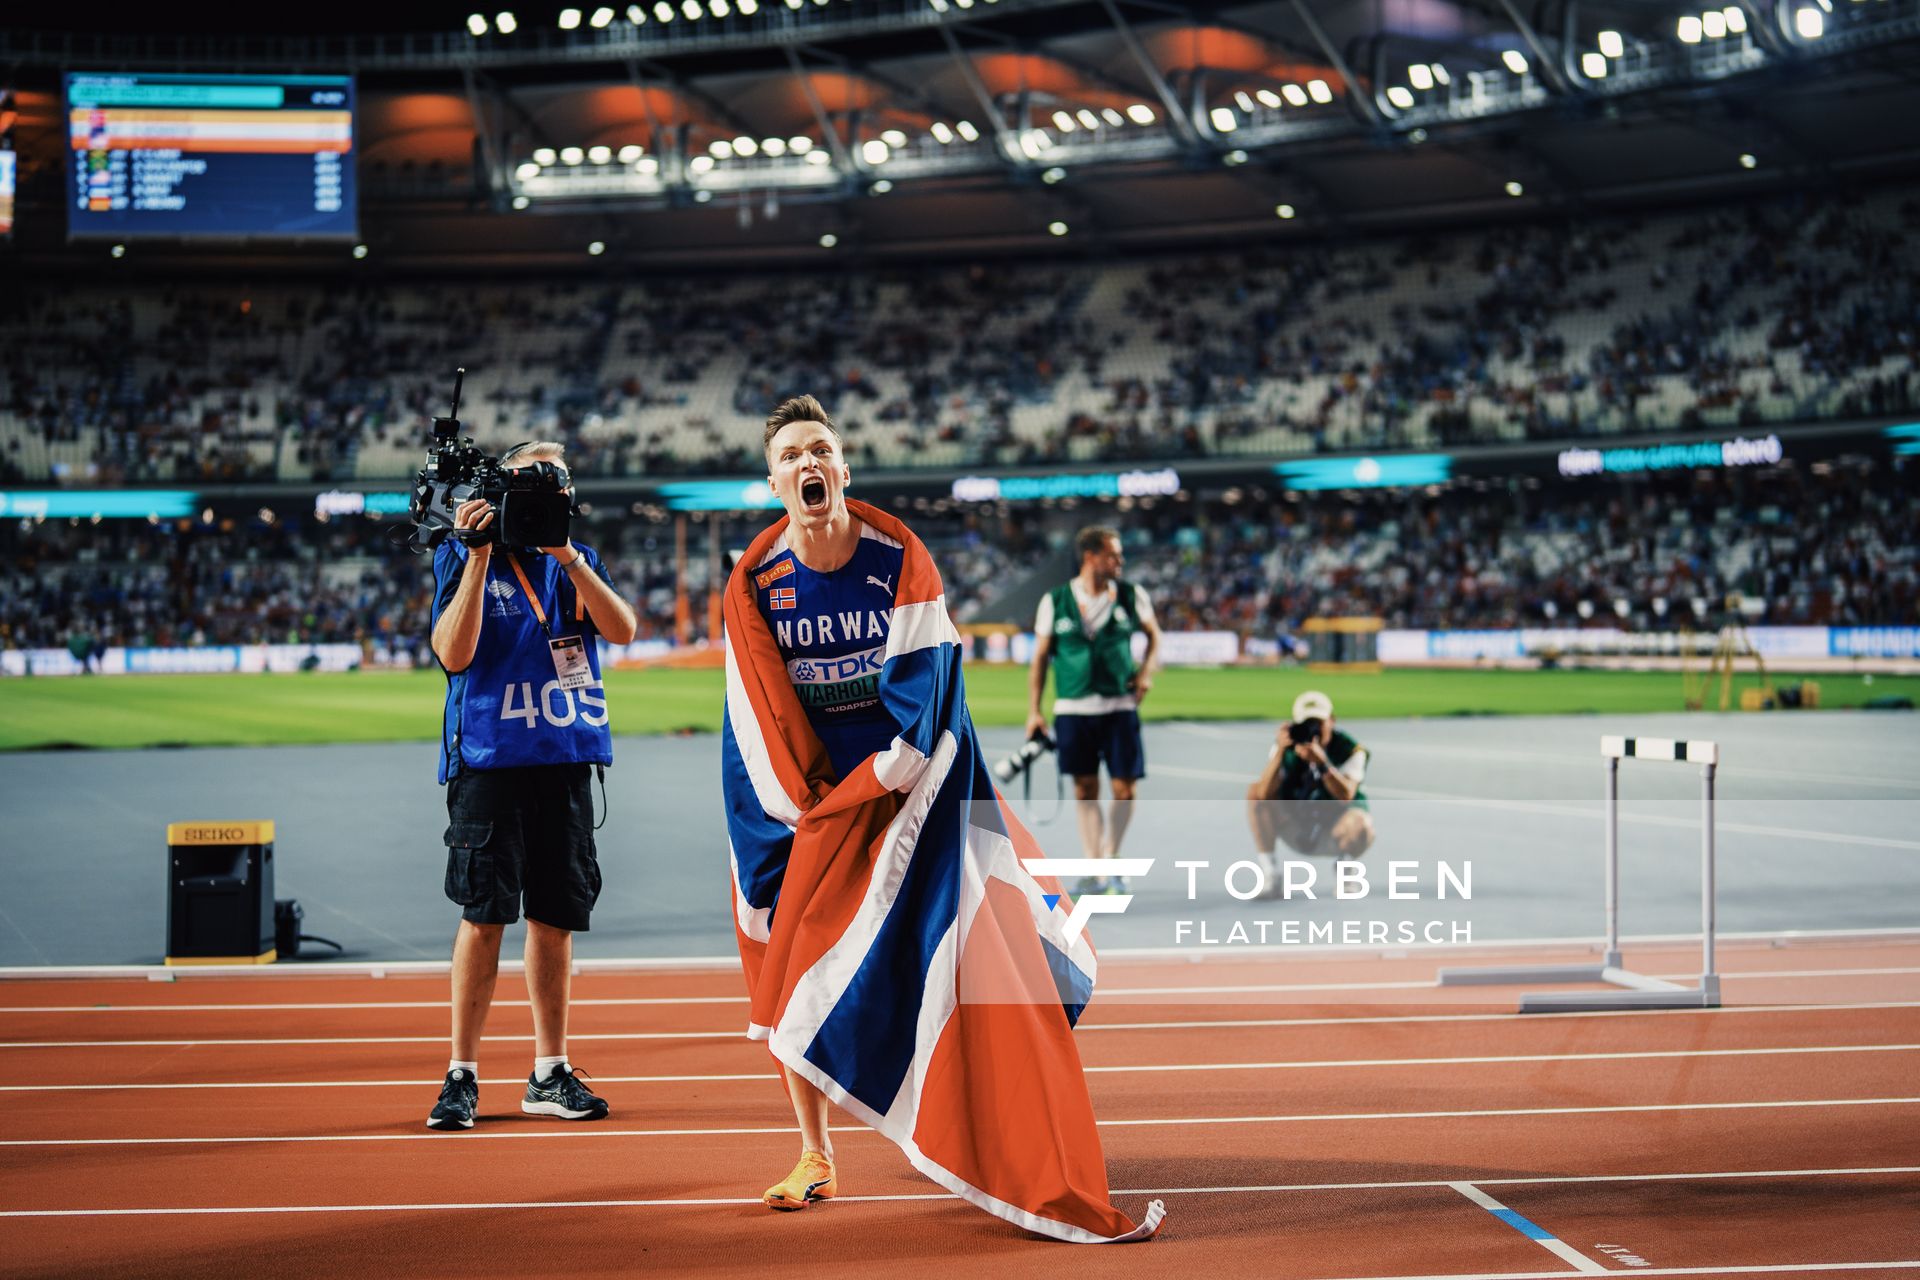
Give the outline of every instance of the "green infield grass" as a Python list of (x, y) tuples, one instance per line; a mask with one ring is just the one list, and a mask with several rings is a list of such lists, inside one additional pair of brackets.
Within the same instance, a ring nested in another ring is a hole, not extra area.
[[(436, 739), (446, 683), (437, 671), (0, 679), (0, 750), (65, 746), (127, 748), (173, 745), (268, 745)], [(1377, 675), (1331, 675), (1284, 668), (1166, 669), (1142, 709), (1147, 719), (1284, 720), (1293, 696), (1308, 687), (1324, 689), (1343, 718), (1496, 714), (1641, 713), (1681, 710), (1683, 681), (1677, 673), (1569, 671), (1391, 671)], [(607, 681), (613, 731), (619, 735), (718, 730), (724, 682), (719, 670), (650, 669), (612, 673)], [(966, 675), (974, 721), (987, 726), (1018, 725), (1026, 714), (1026, 669), (1012, 666), (971, 666)], [(1823, 708), (1856, 707), (1876, 697), (1903, 696), (1920, 702), (1920, 677), (1823, 676), (1817, 677)]]

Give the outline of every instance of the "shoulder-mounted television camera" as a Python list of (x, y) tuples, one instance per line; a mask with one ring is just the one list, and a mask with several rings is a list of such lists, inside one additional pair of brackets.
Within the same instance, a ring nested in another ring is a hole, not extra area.
[[(450, 414), (433, 420), (433, 436), (424, 465), (414, 479), (409, 508), (417, 545), (432, 547), (451, 535), (470, 546), (486, 542), (509, 547), (559, 547), (568, 541), (572, 515), (579, 513), (568, 490), (572, 480), (565, 466), (545, 460), (510, 469), (475, 445), (470, 437), (463, 437), (457, 415), (465, 369), (457, 369)], [(456, 530), (455, 514), (464, 501), (481, 498), (492, 506), (496, 518), (482, 530)]]

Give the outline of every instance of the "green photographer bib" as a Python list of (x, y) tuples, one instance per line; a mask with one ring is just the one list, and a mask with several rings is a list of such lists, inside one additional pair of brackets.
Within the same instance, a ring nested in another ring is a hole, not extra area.
[(1052, 628), (1052, 662), (1057, 702), (1056, 713), (1073, 713), (1074, 707), (1058, 705), (1093, 698), (1122, 698), (1130, 694), (1128, 683), (1136, 671), (1131, 648), (1132, 636), (1141, 629), (1134, 584), (1117, 579), (1115, 604), (1100, 627), (1089, 634), (1070, 580), (1050, 592)]

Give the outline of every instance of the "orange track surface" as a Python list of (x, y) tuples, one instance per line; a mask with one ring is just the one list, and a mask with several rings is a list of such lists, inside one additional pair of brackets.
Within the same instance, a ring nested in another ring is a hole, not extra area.
[[(593, 1073), (614, 1114), (597, 1125), (528, 1118), (517, 1111), (532, 1046), (523, 993), (507, 975), (482, 1057), (482, 1121), (468, 1134), (432, 1134), (422, 1125), (445, 1061), (445, 979), (273, 971), (247, 977), (0, 982), (0, 1272), (8, 1276), (455, 1276), (814, 1273), (890, 1276), (911, 1265), (1007, 1275), (1360, 1277), (1580, 1275), (1579, 1268), (1673, 1274), (1920, 1275), (1920, 940), (1722, 946), (1726, 1010), (1514, 1016), (1511, 989), (1428, 989), (1437, 956), (1210, 957), (1207, 962), (1110, 960), (1079, 1036), (1118, 1203), (1137, 1214), (1150, 1193), (1168, 1200), (1168, 1223), (1152, 1244), (1096, 1250), (1039, 1241), (934, 1189), (885, 1141), (851, 1123), (838, 1132), (843, 1198), (791, 1216), (767, 1213), (756, 1195), (791, 1163), (793, 1122), (763, 1049), (745, 1040), (738, 974), (717, 970), (592, 973), (576, 978), (572, 1059)], [(1698, 950), (1665, 946), (1629, 952), (1641, 973), (1687, 975)], [(1562, 1242), (1557, 1253), (1470, 1196), (1487, 1197)], [(1584, 955), (1484, 951), (1466, 963), (1578, 959)]]

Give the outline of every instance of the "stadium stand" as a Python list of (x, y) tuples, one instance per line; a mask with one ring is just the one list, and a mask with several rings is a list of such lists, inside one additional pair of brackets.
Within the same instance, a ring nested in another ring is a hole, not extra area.
[(856, 464), (924, 467), (1396, 449), (1852, 418), (1909, 411), (1920, 398), (1920, 272), (1901, 246), (1920, 231), (1920, 197), (1902, 187), (1813, 205), (1794, 198), (1639, 219), (1593, 219), (1437, 236), (1062, 266), (1019, 262), (917, 270), (521, 284), (99, 290), (31, 287), (1, 322), (0, 465), (13, 480), (94, 483), (224, 480), (335, 481), (396, 478), (411, 472), (456, 363), (469, 368), (467, 422), (481, 439), (559, 438), (589, 474), (753, 473), (765, 408), (796, 390), (818, 393), (842, 419)]
[(1920, 620), (1920, 516), (1912, 503), (1913, 469), (1855, 462), (1737, 476), (1702, 472), (1579, 491), (1533, 484), (1325, 495), (1270, 494), (1143, 512), (1130, 525), (1129, 573), (1151, 589), (1168, 627), (1272, 632), (1313, 616), (1378, 615), (1393, 627), (1440, 629), (1601, 625), (1663, 631), (1698, 624), (1731, 595), (1742, 596), (1747, 622), (1770, 624), (1911, 624)]
[[(1664, 630), (1696, 624), (1730, 594), (1741, 594), (1751, 623), (1920, 625), (1920, 527), (1911, 467), (1851, 461), (1740, 474), (1683, 473), (1623, 484), (1546, 487), (1536, 482), (1313, 494), (1232, 490), (1203, 500), (1069, 509), (1036, 505), (964, 513), (937, 502), (911, 514), (935, 553), (958, 622), (1031, 622), (992, 607), (1080, 523), (1099, 519), (1124, 529), (1131, 577), (1148, 587), (1169, 630), (1227, 630), (1266, 637), (1316, 615), (1378, 614), (1391, 626), (1442, 629), (1552, 625)], [(0, 527), (0, 648), (64, 647), (76, 633), (109, 645), (351, 641), (408, 649), (426, 637), (431, 566), (392, 543), (398, 522), (353, 518), (323, 522), (282, 518), (241, 523), (10, 521)], [(580, 533), (604, 554), (616, 582), (639, 601), (640, 638), (672, 638), (678, 590), (672, 529), (662, 522), (595, 511)], [(706, 641), (708, 561), (690, 554), (687, 585), (692, 641)], [(752, 522), (726, 528), (730, 542)]]

